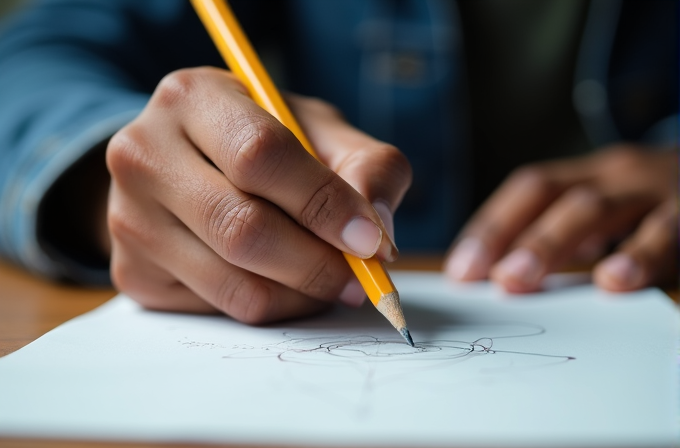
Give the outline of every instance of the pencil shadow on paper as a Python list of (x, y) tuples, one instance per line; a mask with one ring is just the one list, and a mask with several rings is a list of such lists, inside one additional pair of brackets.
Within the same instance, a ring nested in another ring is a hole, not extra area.
[[(335, 306), (332, 310), (313, 319), (299, 321), (287, 322), (282, 325), (271, 325), (270, 328), (289, 328), (293, 326), (298, 329), (322, 331), (326, 333), (339, 331), (344, 332), (352, 332), (371, 333), (388, 329), (397, 334), (386, 319), (367, 301), (360, 309), (354, 309), (339, 305)], [(402, 307), (410, 329), (417, 329), (423, 333), (436, 334), (443, 330), (469, 322), (469, 315), (453, 312), (449, 310), (445, 313), (439, 308), (417, 303), (417, 301), (411, 301), (407, 303), (402, 303)]]

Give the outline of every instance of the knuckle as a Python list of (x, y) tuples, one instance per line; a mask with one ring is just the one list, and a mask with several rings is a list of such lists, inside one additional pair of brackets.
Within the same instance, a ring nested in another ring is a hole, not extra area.
[(265, 214), (255, 200), (249, 199), (236, 203), (230, 198), (214, 198), (207, 201), (204, 212), (204, 221), (207, 225), (206, 234), (215, 239), (213, 242), (215, 246), (221, 248), (225, 260), (239, 266), (255, 264), (266, 258), (268, 252), (267, 221)]
[(517, 168), (512, 172), (509, 179), (512, 183), (523, 184), (529, 189), (538, 189), (542, 190), (546, 189), (551, 190), (555, 187), (554, 182), (550, 177), (547, 171), (543, 167), (538, 164), (531, 164)]
[(619, 174), (629, 172), (635, 172), (639, 170), (641, 165), (643, 162), (641, 152), (629, 146), (624, 145), (622, 146), (618, 146), (608, 151), (608, 152), (605, 162), (611, 172)]
[[(278, 125), (265, 117), (258, 117), (250, 116), (245, 119), (235, 123), (232, 141), (225, 139), (233, 150), (233, 156), (231, 162), (233, 181), (244, 188), (269, 188), (275, 180), (274, 174), (283, 161), (288, 146), (284, 137), (280, 134)], [(229, 147), (223, 153), (229, 154)]]
[(520, 241), (520, 245), (531, 252), (544, 262), (551, 260), (558, 254), (563, 253), (565, 249), (564, 242), (549, 232), (539, 233), (528, 237), (522, 238)]
[(113, 239), (121, 241), (135, 241), (144, 240), (146, 232), (142, 230), (142, 226), (135, 222), (133, 220), (130, 216), (115, 209), (109, 211), (107, 218), (107, 223), (109, 231)]
[(153, 105), (163, 108), (168, 108), (176, 106), (185, 102), (192, 95), (196, 88), (197, 75), (198, 69), (181, 69), (170, 73), (162, 78), (157, 87), (152, 97)]
[(162, 247), (163, 242), (161, 238), (151, 225), (144, 220), (139, 218), (135, 218), (133, 214), (127, 213), (115, 205), (109, 211), (107, 218), (107, 224), (112, 240), (116, 241), (127, 247), (141, 247), (152, 252)]
[(110, 273), (111, 279), (114, 286), (117, 290), (124, 293), (145, 308), (150, 309), (159, 309), (163, 308), (163, 297), (149, 292), (148, 281), (140, 275), (138, 267), (130, 263), (121, 262), (114, 259), (111, 264)]
[(342, 180), (334, 174), (330, 179), (314, 192), (310, 199), (303, 209), (300, 216), (300, 223), (305, 227), (313, 231), (317, 231), (326, 227), (338, 218), (342, 207), (337, 207), (341, 204)]
[(571, 189), (567, 194), (569, 199), (582, 214), (595, 215), (600, 215), (606, 213), (610, 207), (610, 201), (598, 190), (582, 184)]
[(131, 124), (122, 129), (111, 138), (108, 144), (106, 154), (106, 159), (107, 167), (112, 177), (120, 183), (126, 183), (134, 180), (138, 178), (140, 174), (149, 173), (154, 166), (149, 149), (151, 146), (144, 131), (137, 125)]
[(392, 177), (403, 180), (406, 188), (412, 184), (413, 173), (411, 165), (407, 158), (399, 149), (392, 145), (385, 143), (379, 143), (372, 151), (379, 158), (381, 165), (385, 167), (390, 172)]
[(235, 284), (226, 285), (221, 288), (224, 292), (221, 292), (216, 301), (218, 307), (234, 318), (244, 323), (254, 325), (266, 323), (270, 318), (272, 309), (274, 302), (274, 295), (270, 288), (262, 282), (254, 281), (250, 278), (244, 277)]

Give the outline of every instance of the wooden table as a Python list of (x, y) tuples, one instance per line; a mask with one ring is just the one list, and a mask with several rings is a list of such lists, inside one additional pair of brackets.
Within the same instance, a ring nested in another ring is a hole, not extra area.
[[(62, 323), (99, 306), (114, 296), (116, 292), (112, 289), (91, 289), (48, 282), (0, 261), (0, 356), (6, 355), (21, 348)], [(409, 256), (393, 265), (400, 269), (431, 270), (440, 270), (442, 260), (441, 256)]]
[[(0, 262), (0, 357), (8, 354), (21, 348), (62, 323), (97, 307), (113, 297), (117, 293), (112, 289), (87, 289), (81, 287), (55, 284), (37, 278), (19, 269)], [(88, 442), (35, 440), (19, 439), (0, 439), (0, 448), (33, 448), (46, 446), (60, 448), (73, 447), (77, 448), (110, 447), (144, 448), (166, 446), (178, 448), (199, 445), (172, 444)], [(397, 269), (431, 270), (440, 270), (442, 262), (442, 256), (405, 256), (392, 266)], [(679, 292), (677, 288), (666, 292), (678, 302)]]

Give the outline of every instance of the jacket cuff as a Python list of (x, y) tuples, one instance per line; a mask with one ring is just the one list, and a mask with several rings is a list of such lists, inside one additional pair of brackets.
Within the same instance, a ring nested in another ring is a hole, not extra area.
[(7, 196), (0, 203), (0, 219), (9, 221), (1, 224), (4, 229), (3, 254), (34, 273), (54, 279), (66, 280), (95, 285), (106, 285), (110, 284), (108, 267), (92, 266), (53, 250), (48, 242), (50, 249), (46, 250), (45, 243), (39, 239), (39, 211), (48, 191), (66, 171), (90, 151), (109, 138), (137, 116), (145, 105), (148, 98), (141, 95), (125, 103), (125, 110), (112, 111), (105, 107), (100, 116), (89, 117), (90, 124), (85, 130), (57, 147), (42, 151), (37, 147), (33, 163), (25, 164), (11, 174), (10, 187), (6, 192)]

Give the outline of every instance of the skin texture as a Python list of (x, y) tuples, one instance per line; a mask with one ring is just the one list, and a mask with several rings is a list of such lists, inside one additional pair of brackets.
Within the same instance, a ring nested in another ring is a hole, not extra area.
[(677, 200), (678, 158), (677, 151), (655, 151), (627, 144), (619, 144), (582, 158), (554, 161), (527, 166), (513, 173), (472, 218), (453, 247), (446, 264), (446, 273), (456, 280), (471, 281), (489, 277), (510, 292), (524, 293), (538, 290), (545, 275), (569, 263), (592, 263), (603, 255), (609, 246), (618, 242), (615, 251), (594, 266), (594, 282), (608, 291), (627, 291), (662, 282), (677, 273)]
[[(293, 96), (288, 100), (324, 165), (311, 158), (288, 130), (251, 101), (241, 84), (228, 72), (213, 68), (196, 68), (170, 73), (159, 85), (144, 112), (110, 140), (105, 156), (111, 179), (107, 208), (106, 231), (101, 233), (102, 245), (111, 256), (111, 273), (115, 286), (147, 308), (188, 312), (221, 312), (246, 323), (259, 324), (313, 314), (337, 299), (354, 306), (361, 304), (365, 296), (339, 251), (391, 261), (398, 255), (392, 240), (392, 216), (411, 182), (411, 166), (395, 147), (376, 140), (349, 126), (332, 106), (318, 100)], [(579, 257), (594, 261), (611, 242), (625, 237), (615, 254), (598, 263), (594, 271), (595, 281), (605, 289), (619, 291), (635, 289), (660, 281), (664, 275), (674, 272), (677, 220), (676, 203), (677, 155), (673, 152), (653, 153), (622, 145), (582, 158), (527, 166), (514, 173), (473, 217), (453, 247), (446, 266), (447, 274), (461, 281), (490, 278), (510, 292), (536, 291), (544, 275)]]
[(108, 227), (111, 237), (111, 272), (114, 285), (147, 308), (194, 312), (221, 311), (243, 322), (258, 324), (315, 313), (339, 297), (349, 304), (359, 304), (364, 297), (340, 251), (363, 257), (377, 256), (387, 262), (396, 259), (397, 251), (380, 216), (371, 204), (377, 201), (395, 210), (411, 182), (410, 165), (396, 148), (378, 141), (348, 126), (331, 106), (317, 100), (294, 97), (289, 101), (326, 167), (310, 156), (285, 127), (251, 101), (240, 83), (228, 72), (210, 67), (173, 72), (160, 83), (144, 112), (109, 141), (106, 157), (111, 179), (108, 206)]

